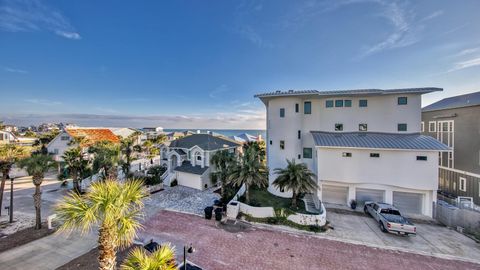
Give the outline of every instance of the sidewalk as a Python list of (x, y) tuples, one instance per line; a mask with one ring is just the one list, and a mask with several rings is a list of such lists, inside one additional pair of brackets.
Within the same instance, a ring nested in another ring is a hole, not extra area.
[(0, 253), (0, 261), (5, 269), (19, 269), (17, 270), (25, 269), (48, 270), (55, 269), (80, 256), (89, 251), (97, 245), (97, 238), (94, 233), (86, 234), (88, 235), (73, 234), (69, 235), (55, 233), (51, 235), (12, 249)]

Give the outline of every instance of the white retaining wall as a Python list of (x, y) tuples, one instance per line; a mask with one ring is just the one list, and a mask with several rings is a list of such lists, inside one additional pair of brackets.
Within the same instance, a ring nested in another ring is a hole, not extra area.
[(298, 224), (305, 225), (313, 225), (324, 226), (326, 223), (326, 211), (324, 206), (323, 204), (321, 205), (322, 209), (322, 214), (314, 215), (316, 214), (305, 214), (297, 213), (293, 215), (288, 215), (287, 219)]
[(253, 217), (259, 218), (274, 217), (275, 215), (274, 209), (271, 207), (255, 207), (239, 202), (240, 208), (240, 212), (247, 214)]

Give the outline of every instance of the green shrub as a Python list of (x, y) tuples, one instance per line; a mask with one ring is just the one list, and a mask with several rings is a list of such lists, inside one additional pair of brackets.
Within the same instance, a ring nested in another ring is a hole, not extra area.
[(178, 183), (176, 179), (175, 179), (171, 182), (170, 186), (173, 187), (178, 185)]

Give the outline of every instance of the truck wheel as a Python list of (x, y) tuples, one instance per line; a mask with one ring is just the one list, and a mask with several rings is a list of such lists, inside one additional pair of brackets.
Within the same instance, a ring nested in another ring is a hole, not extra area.
[(379, 224), (381, 231), (387, 233), (385, 232), (389, 232), (385, 229), (383, 222), (380, 221)]
[(368, 211), (367, 206), (364, 206), (364, 213), (367, 215), (369, 215)]

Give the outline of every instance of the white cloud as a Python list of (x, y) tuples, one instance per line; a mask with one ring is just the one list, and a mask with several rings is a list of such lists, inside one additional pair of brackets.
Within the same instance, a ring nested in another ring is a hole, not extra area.
[(27, 74), (28, 72), (28, 71), (20, 69), (12, 68), (8, 67), (4, 67), (3, 70), (7, 72), (14, 73)]
[(222, 84), (210, 92), (209, 95), (210, 97), (215, 99), (220, 98), (223, 96), (221, 95), (227, 92), (231, 90), (229, 88), (226, 84)]
[(37, 0), (24, 0), (20, 1), (16, 0), (4, 0), (0, 6), (0, 31), (15, 32), (48, 31), (52, 32), (62, 37), (69, 39), (77, 40), (81, 39), (80, 34), (76, 32), (73, 26), (69, 22), (67, 18), (63, 16), (61, 12), (48, 6), (44, 2)]
[(479, 57), (468, 60), (459, 62), (458, 62), (454, 64), (453, 68), (448, 71), (449, 72), (457, 71), (460, 70), (477, 66), (480, 66), (480, 57)]
[(26, 102), (40, 105), (49, 106), (61, 105), (63, 103), (59, 101), (53, 101), (45, 99), (38, 99), (32, 98), (34, 99), (27, 99), (25, 100)]
[(438, 10), (434, 12), (421, 20), (419, 21), (425, 21), (433, 19), (440, 16), (444, 14), (444, 11), (442, 10)]
[(461, 51), (457, 54), (454, 56), (458, 57), (468, 55), (476, 52), (480, 50), (480, 47), (476, 47), (478, 48), (474, 48), (466, 49)]

